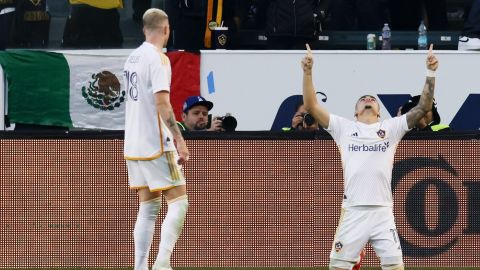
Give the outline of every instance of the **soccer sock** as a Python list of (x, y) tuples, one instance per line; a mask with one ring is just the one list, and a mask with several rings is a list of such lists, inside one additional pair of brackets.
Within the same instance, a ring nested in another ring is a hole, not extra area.
[(157, 267), (164, 267), (168, 269), (170, 266), (170, 260), (171, 254), (178, 239), (181, 233), (183, 227), (186, 214), (188, 206), (188, 202), (187, 195), (184, 195), (167, 202), (168, 204), (168, 210), (164, 220), (162, 224), (161, 233), (161, 237), (158, 254), (154, 265), (154, 269)]
[(161, 206), (161, 198), (160, 197), (144, 202), (140, 202), (140, 204), (134, 230), (135, 259), (135, 264), (134, 270), (148, 270), (148, 258), (153, 237), (154, 233), (156, 219)]

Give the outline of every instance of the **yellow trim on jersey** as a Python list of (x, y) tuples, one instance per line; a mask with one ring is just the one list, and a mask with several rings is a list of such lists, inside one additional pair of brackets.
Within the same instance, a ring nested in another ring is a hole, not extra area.
[(162, 191), (170, 189), (176, 187), (173, 185), (165, 187), (162, 188), (150, 189), (151, 192)]
[(181, 178), (179, 170), (177, 165), (176, 162), (174, 154), (172, 151), (168, 151), (170, 152), (165, 152), (168, 165), (170, 173), (170, 176), (174, 182), (175, 181), (181, 180)]
[(164, 65), (169, 65), (170, 63), (168, 56), (166, 56), (163, 52), (159, 52), (161, 60), (161, 64)]
[(157, 119), (160, 135), (160, 139), (161, 153), (164, 153), (163, 136), (163, 131), (161, 123), (161, 117), (159, 113), (157, 113)]
[(136, 190), (147, 188), (150, 188), (147, 186), (132, 186), (128, 188)]
[(163, 133), (161, 124), (160, 115), (161, 114), (157, 113), (157, 118), (160, 134), (160, 146), (161, 148), (159, 153), (149, 157), (140, 157), (124, 156), (124, 159), (127, 160), (149, 161), (159, 158), (163, 155), (164, 151), (163, 138)]

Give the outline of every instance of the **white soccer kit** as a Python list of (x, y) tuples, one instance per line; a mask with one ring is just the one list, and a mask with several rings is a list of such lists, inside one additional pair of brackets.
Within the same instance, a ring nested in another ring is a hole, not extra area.
[(348, 261), (356, 261), (365, 244), (369, 241), (379, 257), (394, 257), (401, 256), (401, 252), (392, 211), (392, 203), (391, 178), (395, 152), (399, 142), (408, 130), (406, 115), (385, 120), (372, 124), (365, 124), (357, 121), (353, 121), (334, 115), (330, 115), (328, 131), (335, 141), (340, 151), (344, 175), (344, 193), (342, 207), (342, 213), (332, 248), (331, 257)]
[[(185, 184), (177, 162), (172, 162), (177, 156), (172, 134), (157, 111), (154, 94), (161, 91), (170, 91), (171, 79), (171, 67), (168, 57), (164, 54), (151, 43), (145, 42), (130, 54), (124, 66), (124, 78), (127, 94), (125, 125), (124, 157), (127, 161), (130, 185), (133, 188), (149, 187), (154, 190), (166, 189), (171, 186)], [(163, 155), (167, 152), (174, 152), (171, 154)], [(160, 158), (165, 160), (155, 160)]]

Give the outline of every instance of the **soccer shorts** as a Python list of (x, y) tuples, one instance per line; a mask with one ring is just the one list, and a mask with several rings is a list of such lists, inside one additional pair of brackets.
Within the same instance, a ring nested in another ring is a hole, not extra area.
[(401, 246), (395, 224), (392, 208), (381, 206), (352, 206), (354, 207), (343, 208), (333, 243), (330, 257), (341, 260), (355, 262), (359, 259), (359, 255), (368, 241), (375, 251), (377, 256), (381, 258), (392, 257), (401, 257), (402, 253)]
[(181, 166), (177, 162), (178, 158), (179, 158), (177, 153), (173, 151), (165, 152), (161, 157), (153, 160), (144, 161), (138, 160), (126, 160), (127, 164), (129, 184), (131, 189), (139, 189), (148, 187), (150, 191), (157, 191), (166, 190), (176, 186), (185, 185), (185, 178), (184, 178)]

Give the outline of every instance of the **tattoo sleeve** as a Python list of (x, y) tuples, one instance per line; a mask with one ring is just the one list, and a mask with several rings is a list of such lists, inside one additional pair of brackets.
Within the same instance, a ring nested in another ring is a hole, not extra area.
[(166, 124), (173, 134), (174, 137), (181, 136), (182, 136), (180, 129), (178, 127), (174, 114), (172, 110), (169, 110), (169, 114), (166, 120)]
[(417, 105), (408, 112), (406, 116), (407, 118), (408, 127), (411, 128), (415, 127), (416, 123), (427, 113), (432, 109), (434, 93), (435, 83), (435, 77), (427, 77), (418, 105)]

